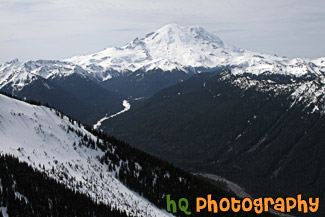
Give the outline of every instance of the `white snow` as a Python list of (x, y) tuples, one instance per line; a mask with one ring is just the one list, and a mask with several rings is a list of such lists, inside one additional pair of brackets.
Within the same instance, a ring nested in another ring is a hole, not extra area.
[[(149, 202), (141, 197), (136, 193), (130, 190), (117, 180), (112, 173), (108, 172), (108, 166), (100, 163), (98, 158), (105, 154), (100, 150), (96, 150), (83, 146), (79, 147), (78, 145), (82, 138), (72, 131), (67, 132), (69, 127), (79, 131), (96, 141), (96, 137), (88, 132), (82, 127), (70, 123), (67, 117), (60, 118), (54, 111), (43, 106), (36, 106), (32, 105), (0, 95), (0, 154), (10, 154), (27, 163), (37, 169), (44, 172), (49, 176), (59, 181), (72, 189), (74, 188), (83, 193), (88, 195), (95, 200), (109, 204), (113, 207), (125, 211), (129, 214), (135, 216), (169, 216), (163, 211), (157, 208)], [(17, 192), (17, 196), (24, 198)], [(82, 186), (77, 185), (82, 182)], [(74, 147), (73, 143), (78, 144)], [(55, 171), (53, 174), (52, 169)]]
[(0, 207), (0, 213), (2, 213), (4, 217), (9, 217), (8, 213), (7, 212), (7, 207)]
[(48, 84), (44, 82), (43, 84), (46, 88), (50, 90), (51, 89), (52, 89)]
[(114, 114), (107, 117), (108, 116), (106, 116), (101, 119), (94, 125), (93, 126), (94, 129), (98, 129), (104, 121), (117, 116), (128, 111), (129, 109), (130, 111), (131, 105), (127, 100), (123, 100), (122, 104), (124, 107), (124, 109)]
[[(54, 60), (47, 60), (29, 61), (22, 63), (15, 59), (14, 61), (8, 62), (0, 65), (0, 89), (8, 85), (12, 86), (15, 91), (19, 91), (25, 86), (31, 83), (39, 77), (47, 79), (55, 77), (62, 77), (71, 75), (76, 73), (84, 77), (93, 77), (90, 74), (80, 67), (71, 63)], [(50, 86), (44, 82), (44, 86), (50, 89)]]
[(135, 98), (132, 100), (136, 101), (144, 99), (146, 97), (138, 97), (136, 98)]
[(16, 198), (21, 200), (25, 200), (26, 204), (27, 203), (29, 202), (27, 198), (25, 196), (18, 192), (15, 192), (15, 196)]
[[(289, 95), (288, 100), (292, 101), (290, 108), (298, 102), (302, 103), (306, 109), (310, 108), (314, 108), (311, 113), (316, 112), (320, 113), (321, 115), (325, 114), (325, 87), (322, 82), (325, 76), (320, 75), (319, 79), (307, 80), (303, 80), (298, 82), (286, 83), (271, 83), (267, 81), (263, 80), (259, 80), (242, 76), (235, 79), (231, 81), (229, 73), (221, 78), (220, 79), (228, 81), (234, 85), (244, 90), (248, 89), (253, 88), (258, 91), (266, 93), (275, 96), (283, 94)], [(314, 107), (317, 106), (317, 108)]]

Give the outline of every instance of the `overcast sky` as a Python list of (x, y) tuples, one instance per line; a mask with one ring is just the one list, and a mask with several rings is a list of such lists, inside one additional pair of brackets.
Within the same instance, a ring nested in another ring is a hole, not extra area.
[(291, 57), (305, 57), (312, 58), (325, 56), (325, 0), (319, 0), (90, 0), (0, 0), (0, 63), (11, 60), (16, 57), (23, 61), (31, 59), (63, 59), (76, 55), (94, 53), (107, 47), (123, 45), (137, 37), (141, 37), (169, 23), (175, 23), (186, 26), (200, 26), (218, 35), (225, 43), (232, 44), (245, 49)]

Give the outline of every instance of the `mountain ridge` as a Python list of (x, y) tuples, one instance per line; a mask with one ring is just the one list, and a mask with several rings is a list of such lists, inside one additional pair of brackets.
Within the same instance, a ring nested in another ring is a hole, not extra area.
[[(283, 79), (292, 81), (297, 88), (297, 94), (294, 95), (298, 102), (308, 103), (319, 96), (323, 98), (323, 84), (325, 84), (325, 57), (314, 59), (298, 58), (292, 59), (240, 49), (224, 43), (220, 38), (201, 27), (185, 27), (174, 24), (169, 24), (141, 38), (137, 38), (121, 47), (108, 48), (93, 54), (82, 56), (77, 56), (63, 60), (40, 60), (21, 63), (17, 59), (0, 65), (0, 89), (21, 97), (34, 98), (36, 85), (38, 91), (36, 100), (49, 104), (89, 124), (94, 124), (107, 113), (112, 114), (120, 109), (123, 100), (131, 98), (150, 97), (159, 91), (172, 85), (183, 81), (198, 73), (228, 70), (234, 75), (240, 75), (259, 76), (276, 83)], [(109, 96), (104, 104), (96, 97), (97, 91), (101, 90)], [(91, 96), (84, 100), (80, 90), (90, 89)], [(70, 112), (74, 105), (73, 101), (79, 104), (82, 112)], [(87, 113), (87, 107), (99, 112), (95, 115)], [(62, 95), (67, 104), (58, 103)], [(57, 84), (58, 88), (51, 88), (50, 82)], [(325, 106), (321, 105), (316, 111), (322, 111)], [(305, 81), (311, 83), (307, 86), (300, 81)], [(315, 87), (313, 80), (318, 84), (316, 89), (308, 87)], [(63, 92), (74, 94), (72, 96), (63, 94)], [(89, 106), (84, 104), (89, 102), (88, 98), (97, 100), (90, 100)], [(84, 120), (82, 114), (87, 114)], [(273, 79), (280, 76), (281, 79)], [(78, 79), (71, 78), (78, 76)]]
[[(169, 24), (141, 38), (137, 38), (121, 47), (116, 47), (108, 48), (93, 54), (72, 57), (61, 61), (44, 61), (40, 60), (21, 63), (17, 59), (0, 65), (0, 87), (4, 86), (10, 76), (4, 75), (4, 72), (13, 71), (17, 72), (24, 71), (18, 74), (25, 74), (28, 72), (44, 77), (68, 75), (71, 73), (78, 73), (89, 77), (98, 81), (105, 81), (117, 77), (127, 75), (137, 70), (148, 71), (156, 69), (161, 69), (165, 71), (181, 70), (187, 73), (198, 73), (204, 71), (212, 71), (219, 67), (231, 67), (234, 74), (251, 73), (257, 75), (267, 71), (273, 73), (300, 76), (310, 73), (318, 75), (324, 75), (324, 57), (314, 59), (300, 58), (290, 59), (262, 53), (249, 51), (225, 44), (218, 36), (210, 33), (201, 27), (185, 27), (174, 24)], [(29, 80), (23, 77), (15, 80)], [(44, 73), (44, 71), (51, 71), (52, 73)], [(40, 68), (43, 70), (36, 70)]]

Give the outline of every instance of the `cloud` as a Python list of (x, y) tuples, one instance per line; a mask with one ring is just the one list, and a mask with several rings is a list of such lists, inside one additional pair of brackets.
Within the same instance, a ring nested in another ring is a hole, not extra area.
[(239, 47), (269, 53), (277, 53), (291, 57), (302, 56), (314, 57), (319, 56), (324, 56), (325, 45), (324, 38), (325, 15), (323, 11), (325, 7), (325, 0), (312, 0), (308, 1), (300, 0), (275, 0), (271, 1), (257, 0), (167, 0), (163, 1), (153, 0), (95, 0), (91, 1), (81, 0), (0, 0), (0, 45), (1, 49), (0, 63), (15, 57), (23, 59), (55, 58), (60, 59), (75, 55), (94, 52), (108, 46), (119, 46), (169, 23), (177, 23), (181, 25), (195, 25), (202, 26), (208, 30), (217, 34), (226, 42), (234, 44)]

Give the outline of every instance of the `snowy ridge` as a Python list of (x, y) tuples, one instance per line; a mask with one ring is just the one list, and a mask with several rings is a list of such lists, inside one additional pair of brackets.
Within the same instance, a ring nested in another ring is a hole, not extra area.
[(286, 82), (278, 83), (270, 79), (258, 79), (247, 76), (242, 76), (240, 75), (235, 77), (228, 73), (223, 73), (223, 76), (219, 79), (229, 82), (238, 87), (244, 90), (248, 89), (253, 88), (258, 91), (262, 92), (267, 93), (275, 97), (278, 95), (284, 95), (289, 96), (288, 100), (292, 101), (291, 107), (295, 105), (296, 103), (300, 103), (304, 106), (305, 110), (310, 109), (310, 113), (317, 112), (324, 116), (325, 112), (325, 76), (322, 76), (317, 79), (312, 79), (300, 80), (291, 78), (291, 80)]
[[(7, 207), (4, 207), (0, 206), (0, 215), (1, 213), (4, 217), (8, 217), (7, 211)], [(0, 178), (0, 191), (3, 191), (2, 182)]]
[[(80, 192), (87, 194), (95, 200), (109, 204), (113, 207), (124, 211), (131, 216), (171, 216), (159, 209), (143, 198), (123, 185), (120, 181), (115, 178), (114, 174), (118, 172), (118, 168), (112, 172), (108, 172), (108, 165), (100, 163), (99, 158), (106, 154), (98, 148), (94, 149), (78, 145), (84, 135), (96, 141), (96, 137), (85, 130), (82, 126), (79, 128), (77, 123), (72, 123), (67, 117), (59, 115), (56, 111), (50, 109), (43, 106), (36, 106), (32, 105), (0, 95), (0, 154), (11, 154), (39, 170), (44, 172), (49, 176), (59, 181), (72, 189), (76, 189)], [(82, 133), (82, 137), (77, 132)]]
[(12, 87), (14, 92), (20, 91), (23, 87), (29, 84), (34, 80), (35, 80), (39, 77), (42, 77), (46, 79), (51, 79), (55, 77), (59, 77), (68, 76), (76, 73), (84, 77), (91, 77), (91, 75), (86, 71), (79, 66), (75, 65), (71, 63), (59, 61), (46, 60), (28, 61), (24, 63), (19, 62), (18, 59), (0, 65), (0, 89), (8, 85)]

